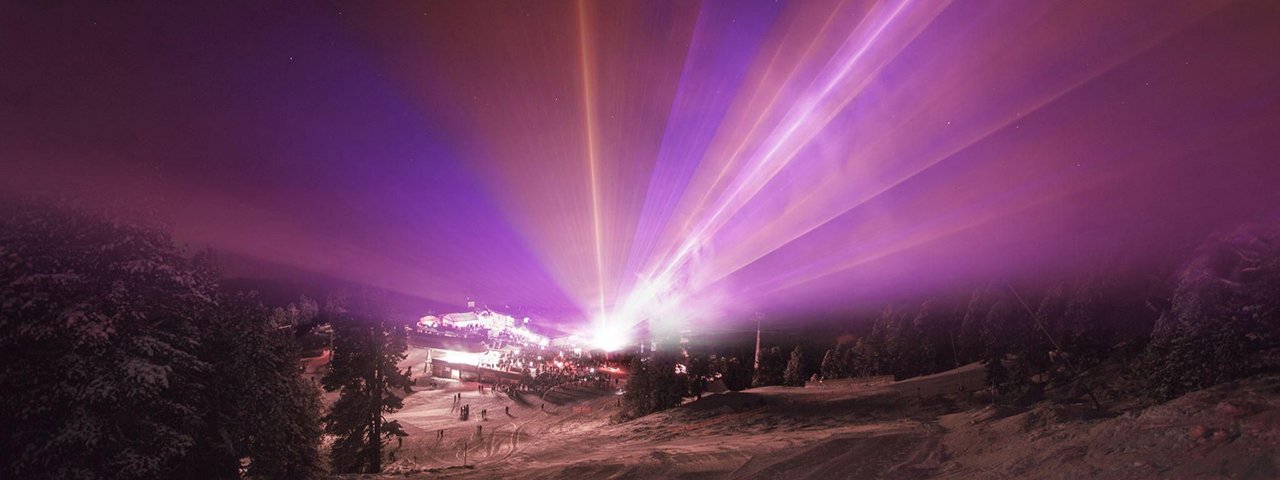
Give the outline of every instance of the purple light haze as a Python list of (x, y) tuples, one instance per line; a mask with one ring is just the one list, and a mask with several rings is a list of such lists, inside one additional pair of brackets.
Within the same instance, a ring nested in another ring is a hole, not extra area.
[(381, 287), (440, 302), (460, 304), (467, 298), (552, 312), (569, 322), (673, 325), (730, 320), (755, 309), (786, 317), (931, 294), (966, 282), (1059, 276), (1099, 262), (1138, 266), (1225, 225), (1257, 219), (1280, 205), (1280, 3), (1264, 1), (988, 2), (818, 0), (799, 2), (447, 2), (329, 6), (129, 4), (8, 7), (0, 20), (0, 189), (6, 192), (66, 194), (117, 208), (146, 207), (172, 223), (180, 239), (269, 265)]

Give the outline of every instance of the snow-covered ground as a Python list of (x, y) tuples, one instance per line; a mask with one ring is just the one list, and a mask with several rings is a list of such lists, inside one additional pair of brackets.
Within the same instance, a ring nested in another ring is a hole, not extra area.
[[(954, 371), (880, 386), (809, 388), (770, 387), (720, 394), (626, 423), (612, 424), (609, 419), (618, 410), (616, 396), (582, 390), (561, 406), (528, 395), (526, 403), (488, 390), (480, 394), (475, 384), (444, 380), (438, 390), (419, 390), (405, 400), (405, 408), (393, 415), (410, 432), (387, 471), (430, 469), (408, 478), (784, 478), (788, 480), (846, 478), (1276, 478), (1280, 455), (1280, 378), (1257, 379), (1238, 387), (1214, 389), (1193, 394), (1166, 404), (1119, 416), (1087, 419), (1083, 407), (1047, 406), (1017, 410), (988, 406), (978, 402), (957, 402), (963, 384), (966, 396), (982, 385), (982, 368), (972, 364)], [(461, 404), (471, 404), (472, 419), (460, 422), (452, 396), (462, 392)], [(489, 410), (488, 421), (478, 419), (481, 408)], [(470, 468), (461, 469), (464, 447)]]

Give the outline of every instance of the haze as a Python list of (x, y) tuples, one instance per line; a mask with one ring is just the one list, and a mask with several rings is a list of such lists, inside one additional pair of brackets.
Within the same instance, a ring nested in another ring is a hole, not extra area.
[(328, 278), (398, 291), (429, 302), (458, 306), (468, 299), (541, 311), (569, 323), (633, 325), (647, 320), (733, 322), (757, 311), (780, 317), (881, 305), (883, 298), (924, 297), (964, 283), (1066, 274), (1091, 264), (1142, 266), (1193, 244), (1215, 229), (1265, 217), (1279, 203), (1280, 34), (1276, 3), (1212, 1), (861, 2), (820, 0), (800, 2), (410, 2), (375, 10), (359, 2), (285, 6), (246, 2), (113, 2), (93, 7), (18, 3), (0, 7), (0, 189), (9, 194), (60, 196), (114, 211), (144, 210), (172, 225), (176, 236), (193, 248), (213, 247), (249, 275)]

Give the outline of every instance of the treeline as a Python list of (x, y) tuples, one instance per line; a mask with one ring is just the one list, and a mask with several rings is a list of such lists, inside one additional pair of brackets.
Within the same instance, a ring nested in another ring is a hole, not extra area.
[(1009, 285), (992, 284), (961, 301), (930, 300), (913, 307), (891, 307), (875, 318), (869, 332), (824, 353), (820, 374), (824, 379), (888, 374), (900, 379), (939, 372), (976, 361), (986, 365), (988, 381), (1000, 395), (1022, 401), (1038, 400), (1046, 387), (1070, 386), (1081, 395), (1089, 393), (1090, 371), (1103, 364), (1116, 366), (1133, 381), (1115, 394), (1166, 400), (1187, 392), (1276, 369), (1280, 362), (1280, 230), (1275, 225), (1249, 226), (1210, 238), (1170, 275), (1118, 284), (1114, 277), (1100, 273), (1055, 283), (1044, 288), (1019, 290)]
[[(1269, 224), (1244, 227), (1211, 237), (1173, 270), (1141, 279), (1102, 271), (1037, 287), (992, 283), (962, 298), (929, 299), (917, 304), (889, 306), (868, 321), (869, 326), (822, 353), (819, 371), (805, 372), (804, 351), (798, 346), (789, 351), (777, 345), (761, 349), (758, 370), (752, 368), (752, 357), (680, 356), (669, 351), (633, 361), (631, 370), (641, 372), (641, 380), (628, 387), (626, 400), (633, 414), (640, 415), (677, 405), (683, 397), (697, 396), (708, 381), (719, 378), (730, 390), (769, 385), (802, 385), (812, 372), (824, 379), (886, 375), (901, 379), (941, 372), (974, 362), (983, 363), (988, 384), (1001, 400), (1028, 403), (1044, 399), (1046, 389), (1055, 389), (1060, 398), (1097, 401), (1102, 383), (1110, 401), (1118, 397), (1162, 401), (1199, 389), (1261, 373), (1280, 371), (1280, 226)], [(686, 374), (666, 374), (685, 362), (689, 363)]]
[(633, 356), (629, 364), (627, 384), (622, 400), (626, 408), (623, 417), (632, 418), (678, 406), (687, 398), (699, 398), (706, 392), (712, 382), (720, 382), (727, 390), (741, 390), (752, 386), (753, 372), (752, 359), (684, 351), (677, 344), (671, 343), (646, 356)]
[(1031, 400), (1038, 397), (1042, 387), (1075, 379), (1074, 373), (1093, 367), (1104, 360), (1133, 354), (1134, 332), (1148, 331), (1157, 314), (1146, 306), (1146, 292), (1106, 284), (1105, 277), (1091, 276), (1056, 283), (1046, 288), (1018, 290), (1009, 285), (992, 285), (979, 289), (963, 300), (927, 300), (918, 305), (889, 307), (872, 320), (869, 331), (850, 342), (827, 350), (822, 358), (820, 376), (824, 379), (886, 375), (901, 379), (941, 372), (974, 362), (988, 364), (991, 381), (1005, 394)]
[[(805, 352), (801, 346), (797, 346), (790, 350), (785, 350), (777, 345), (776, 346), (762, 347), (759, 353), (759, 368), (751, 372), (750, 381), (746, 384), (731, 385), (726, 381), (726, 387), (735, 390), (743, 388), (775, 385), (794, 386), (803, 386), (808, 379), (805, 364)], [(754, 362), (749, 358), (748, 363)]]
[[(268, 308), (253, 294), (223, 291), (209, 253), (187, 256), (163, 229), (102, 217), (55, 205), (13, 203), (0, 205), (0, 409), (0, 478), (132, 479), (235, 478), (308, 479), (330, 470), (337, 472), (378, 471), (386, 439), (404, 432), (382, 415), (400, 407), (395, 391), (408, 392), (408, 377), (394, 368), (404, 351), (404, 329), (385, 322), (385, 315), (369, 317), (349, 301), (332, 301), (323, 306), (305, 299), (285, 308)], [(333, 367), (323, 378), (324, 389), (342, 392), (333, 410), (323, 412), (319, 385), (303, 376), (298, 338), (319, 323), (331, 323), (335, 329)], [(335, 438), (326, 463), (320, 441), (325, 430)]]
[(622, 398), (629, 414), (636, 416), (641, 416), (680, 405), (684, 398), (688, 396), (696, 375), (689, 375), (687, 371), (679, 371), (678, 366), (686, 360), (677, 351), (661, 350), (646, 357), (637, 356), (632, 359), (628, 371), (627, 387)]

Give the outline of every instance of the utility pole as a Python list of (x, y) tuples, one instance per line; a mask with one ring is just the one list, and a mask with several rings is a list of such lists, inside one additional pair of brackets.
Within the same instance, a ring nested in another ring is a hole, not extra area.
[(757, 326), (757, 331), (753, 367), (754, 374), (758, 376), (760, 365), (760, 351), (761, 329), (761, 322), (763, 315), (757, 312), (756, 314)]

